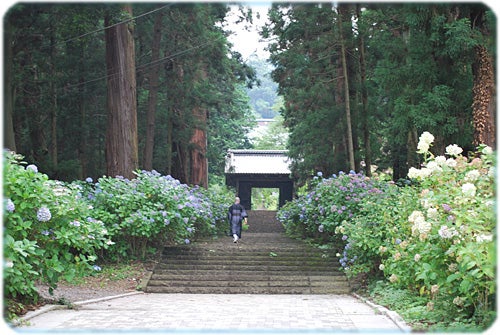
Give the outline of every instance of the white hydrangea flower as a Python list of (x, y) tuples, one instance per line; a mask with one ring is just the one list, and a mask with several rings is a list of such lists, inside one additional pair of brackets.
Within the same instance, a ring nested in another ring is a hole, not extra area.
[(446, 239), (450, 239), (458, 234), (456, 230), (445, 225), (442, 225), (439, 230), (438, 233), (441, 238)]
[(446, 163), (446, 157), (444, 156), (438, 156), (433, 160), (440, 166), (444, 166)]
[(422, 212), (418, 211), (413, 211), (408, 218), (408, 221), (412, 223), (414, 223), (419, 219), (421, 218), (424, 219), (424, 216)]
[(459, 155), (463, 152), (463, 149), (457, 145), (455, 144), (453, 144), (446, 147), (446, 154), (450, 155), (451, 156), (455, 157)]
[(436, 208), (432, 207), (430, 207), (429, 209), (428, 207), (427, 213), (427, 217), (430, 218), (434, 219), (435, 218), (438, 216), (438, 210)]
[(415, 235), (421, 234), (425, 234), (429, 233), (432, 227), (431, 223), (426, 221), (424, 215), (419, 211), (415, 211), (409, 216), (408, 221), (413, 223), (412, 230), (412, 234)]
[(421, 169), (420, 170), (420, 178), (424, 179), (428, 177), (432, 174), (433, 171), (430, 169), (426, 167), (425, 167)]
[(486, 146), (481, 150), (482, 154), (489, 155), (493, 154), (493, 150), (490, 146)]
[(480, 243), (485, 242), (491, 242), (493, 239), (493, 235), (491, 234), (481, 234), (476, 236), (476, 242)]
[(475, 170), (468, 171), (465, 176), (465, 180), (468, 181), (473, 181), (477, 180), (480, 176), (480, 172), (479, 171), (474, 169)]
[(423, 142), (419, 142), (417, 146), (417, 152), (423, 154), (423, 153), (427, 153), (429, 151), (430, 145), (427, 143)]
[(474, 184), (470, 183), (465, 183), (461, 188), (464, 195), (468, 197), (474, 197), (476, 193), (476, 188)]
[(417, 146), (417, 152), (420, 153), (427, 153), (430, 147), (430, 146), (434, 140), (434, 136), (430, 133), (428, 132), (424, 132), (419, 138), (419, 142)]
[(409, 169), (408, 176), (410, 179), (418, 179), (420, 175), (420, 170), (413, 167), (412, 167)]
[(446, 164), (448, 167), (455, 168), (457, 165), (457, 163), (455, 159), (451, 158), (450, 158), (446, 160)]
[(432, 172), (430, 173), (442, 171), (442, 169), (437, 162), (433, 161), (431, 161), (426, 164), (426, 168)]
[(429, 132), (425, 131), (426, 132), (423, 132), (419, 138), (419, 142), (422, 142), (427, 144), (431, 144), (434, 140), (434, 136)]

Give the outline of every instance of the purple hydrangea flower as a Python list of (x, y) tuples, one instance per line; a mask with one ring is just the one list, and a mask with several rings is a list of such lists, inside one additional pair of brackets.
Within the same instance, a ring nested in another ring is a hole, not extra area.
[(13, 203), (11, 199), (6, 199), (5, 203), (5, 207), (6, 211), (10, 212), (14, 212), (15, 208), (15, 204)]
[(73, 226), (78, 227), (81, 225), (79, 221), (76, 220), (69, 223), (69, 224)]
[(43, 206), (37, 212), (37, 217), (38, 221), (42, 222), (46, 222), (50, 220), (51, 218), (51, 213), (49, 209), (47, 207)]
[(447, 204), (443, 204), (442, 206), (443, 210), (446, 210), (444, 211), (448, 212), (452, 210), (451, 206)]
[(38, 169), (36, 165), (32, 164), (28, 165), (26, 168), (26, 170), (30, 170), (34, 172), (35, 173), (39, 172), (38, 171)]

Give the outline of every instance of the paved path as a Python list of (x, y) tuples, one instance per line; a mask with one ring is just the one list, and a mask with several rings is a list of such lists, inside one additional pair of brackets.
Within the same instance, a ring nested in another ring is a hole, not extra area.
[(72, 331), (85, 332), (120, 332), (125, 330), (129, 333), (180, 333), (184, 334), (195, 333), (237, 334), (266, 333), (337, 333), (348, 332), (400, 333), (410, 331), (394, 315), (380, 307), (363, 301), (351, 295), (257, 295), (235, 294), (231, 295), (219, 294), (159, 294), (137, 293), (110, 299), (75, 303), (75, 309), (63, 309), (49, 310), (29, 318), (24, 324), (10, 330), (16, 333), (32, 333), (41, 332), (54, 334)]

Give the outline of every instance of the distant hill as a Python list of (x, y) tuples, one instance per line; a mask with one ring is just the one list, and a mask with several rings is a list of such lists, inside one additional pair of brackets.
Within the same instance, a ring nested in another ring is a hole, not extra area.
[(258, 119), (272, 119), (279, 114), (275, 107), (273, 111), (273, 107), (278, 101), (278, 95), (277, 93), (278, 87), (277, 83), (273, 82), (271, 78), (271, 71), (273, 70), (273, 66), (264, 59), (261, 59), (256, 56), (251, 56), (248, 61), (248, 65), (252, 66), (256, 70), (258, 79), (260, 80), (261, 84), (260, 86), (255, 86), (251, 89), (247, 89), (247, 92), (250, 99), (250, 105), (255, 114)]

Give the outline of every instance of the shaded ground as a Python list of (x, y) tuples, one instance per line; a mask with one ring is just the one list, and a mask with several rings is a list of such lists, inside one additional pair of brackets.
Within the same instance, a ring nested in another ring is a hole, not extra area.
[(129, 265), (113, 266), (98, 275), (81, 278), (72, 283), (64, 282), (60, 282), (56, 290), (50, 295), (48, 290), (48, 286), (40, 284), (37, 286), (44, 303), (55, 303), (64, 304), (122, 294), (137, 290), (141, 290), (141, 281), (148, 271), (152, 269), (151, 263), (134, 262)]

